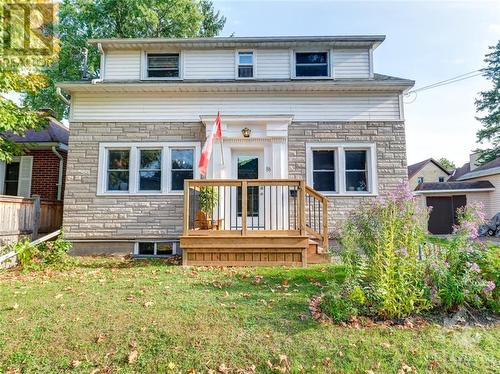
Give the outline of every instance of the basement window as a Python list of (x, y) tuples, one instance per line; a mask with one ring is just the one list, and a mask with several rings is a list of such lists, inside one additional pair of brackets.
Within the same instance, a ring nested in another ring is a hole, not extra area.
[(179, 243), (175, 241), (141, 241), (135, 243), (134, 255), (141, 257), (141, 256), (148, 257), (166, 257), (171, 256), (177, 254), (178, 245)]

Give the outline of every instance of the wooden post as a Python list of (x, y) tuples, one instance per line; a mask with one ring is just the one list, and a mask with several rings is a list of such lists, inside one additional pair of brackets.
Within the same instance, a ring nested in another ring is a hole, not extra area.
[[(184, 220), (184, 235), (187, 235), (189, 230), (189, 202), (190, 204), (189, 197), (189, 180), (185, 180), (184, 183), (184, 212), (183, 216)], [(184, 259), (184, 254), (183, 257)]]
[(306, 188), (305, 181), (301, 179), (299, 186), (299, 203), (300, 201), (299, 210), (299, 220), (300, 234), (304, 237), (306, 233), (305, 222), (305, 192)]
[(40, 224), (40, 196), (38, 195), (33, 195), (33, 214), (32, 235), (32, 240), (36, 240), (38, 236), (38, 232)]
[(329, 244), (328, 239), (329, 241), (328, 232), (328, 198), (325, 197), (323, 200), (323, 249), (327, 251), (328, 251)]
[(246, 236), (247, 234), (247, 186), (247, 182), (248, 181), (244, 180), (241, 182), (242, 194), (242, 236)]

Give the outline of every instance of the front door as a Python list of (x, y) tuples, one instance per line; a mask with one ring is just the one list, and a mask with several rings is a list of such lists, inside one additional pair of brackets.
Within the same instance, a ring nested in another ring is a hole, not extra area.
[[(258, 179), (262, 177), (263, 157), (262, 152), (256, 151), (239, 151), (233, 153), (233, 173), (236, 179)], [(264, 222), (262, 212), (262, 195), (259, 186), (249, 186), (247, 189), (247, 228), (253, 229), (257, 230), (264, 227)], [(238, 228), (241, 228), (242, 206), (242, 194), (241, 187), (236, 188), (236, 194), (235, 198), (236, 202), (235, 206), (236, 210), (236, 221), (235, 223)]]

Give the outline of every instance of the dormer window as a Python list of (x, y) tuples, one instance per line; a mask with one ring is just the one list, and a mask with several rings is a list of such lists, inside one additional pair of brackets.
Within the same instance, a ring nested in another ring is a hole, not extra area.
[(329, 69), (328, 52), (295, 52), (295, 77), (329, 77)]
[(243, 52), (238, 52), (238, 78), (253, 78), (254, 74), (254, 56), (252, 51), (245, 51)]
[(179, 53), (166, 53), (156, 54), (147, 53), (147, 78), (179, 78)]

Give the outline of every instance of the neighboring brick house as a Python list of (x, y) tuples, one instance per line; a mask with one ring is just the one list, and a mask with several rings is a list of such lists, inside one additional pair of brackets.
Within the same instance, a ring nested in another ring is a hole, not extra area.
[(8, 195), (30, 197), (38, 194), (43, 201), (62, 201), (64, 196), (69, 130), (62, 124), (53, 118), (49, 118), (49, 123), (46, 128), (40, 131), (29, 130), (23, 137), (6, 134), (10, 139), (27, 146), (23, 156), (14, 157), (11, 163), (0, 162), (0, 195)]
[[(92, 81), (61, 82), (57, 87), (71, 96), (70, 135), (64, 219), (65, 235), (74, 245), (74, 254), (109, 253), (155, 255), (179, 252), (178, 239), (187, 235), (211, 235), (242, 240), (232, 247), (242, 247), (246, 235), (261, 230), (279, 247), (283, 235), (303, 237), (305, 227), (292, 228), (291, 214), (299, 210), (309, 235), (323, 236), (337, 229), (349, 212), (398, 187), (407, 177), (403, 101), (403, 93), (414, 85), (414, 81), (374, 73), (373, 51), (384, 41), (384, 36), (326, 36), (320, 37), (249, 37), (182, 39), (105, 39), (88, 41), (101, 51), (101, 77)], [(201, 183), (198, 162), (203, 144), (212, 132), (212, 125), (219, 110), (221, 114), (223, 143), (214, 145), (206, 178), (222, 185), (228, 180), (230, 193), (219, 189), (217, 213), (211, 212), (210, 231), (191, 221), (199, 189), (190, 189), (188, 179)], [(300, 179), (308, 184), (309, 201), (299, 201), (304, 188), (292, 184)], [(256, 264), (255, 255), (244, 253), (245, 264)], [(243, 191), (241, 179), (257, 184)], [(273, 253), (258, 258), (275, 259), (280, 257)], [(222, 255), (210, 254), (215, 262), (222, 261)], [(172, 243), (172, 250), (164, 250), (164, 243)]]

